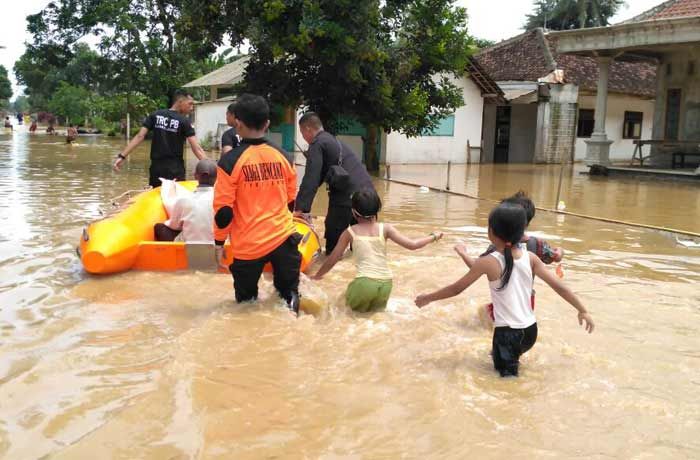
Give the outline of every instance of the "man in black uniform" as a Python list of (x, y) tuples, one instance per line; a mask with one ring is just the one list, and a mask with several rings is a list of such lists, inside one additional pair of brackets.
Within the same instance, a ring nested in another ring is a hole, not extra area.
[(150, 155), (151, 161), (149, 172), (149, 183), (153, 188), (161, 185), (159, 178), (185, 180), (184, 143), (186, 139), (198, 160), (208, 158), (199, 144), (195, 135), (195, 131), (187, 117), (193, 111), (194, 103), (191, 93), (176, 91), (172, 108), (159, 110), (146, 117), (140, 130), (123, 151), (118, 154), (113, 166), (115, 171), (119, 171), (124, 161), (131, 151), (142, 142), (149, 131), (153, 132)]
[(341, 164), (347, 172), (349, 177), (347, 187), (342, 189), (329, 188), (329, 203), (325, 223), (326, 254), (330, 254), (335, 247), (342, 232), (354, 222), (351, 205), (351, 195), (356, 191), (368, 188), (374, 189), (371, 179), (360, 159), (349, 147), (324, 130), (321, 120), (316, 113), (308, 112), (301, 117), (299, 121), (301, 134), (309, 146), (306, 156), (306, 166), (304, 176), (296, 200), (295, 215), (299, 216), (309, 212), (318, 188), (326, 179), (330, 166)]
[(231, 103), (227, 108), (226, 117), (227, 125), (231, 127), (231, 128), (224, 132), (222, 136), (221, 145), (221, 154), (223, 155), (227, 153), (240, 145), (240, 138), (237, 134), (235, 126), (235, 114), (234, 116), (235, 103)]

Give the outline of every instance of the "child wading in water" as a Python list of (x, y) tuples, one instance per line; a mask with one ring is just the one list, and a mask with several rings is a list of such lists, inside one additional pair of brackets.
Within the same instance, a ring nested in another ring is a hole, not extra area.
[(386, 240), (389, 239), (409, 250), (416, 250), (442, 238), (442, 232), (433, 232), (430, 236), (412, 240), (402, 235), (391, 225), (376, 222), (381, 206), (380, 198), (374, 190), (366, 189), (354, 193), (352, 197), (352, 213), (358, 223), (350, 227), (342, 233), (336, 247), (313, 278), (319, 281), (341, 259), (346, 248), (351, 244), (353, 259), (357, 269), (356, 277), (347, 288), (346, 295), (347, 304), (355, 311), (362, 312), (377, 311), (385, 309), (392, 290), (392, 274), (387, 264), (386, 249)]
[(415, 300), (417, 306), (422, 307), (434, 301), (453, 297), (461, 293), (483, 275), (488, 277), (495, 317), (492, 354), (494, 365), (502, 377), (518, 375), (519, 357), (533, 346), (537, 337), (537, 323), (530, 303), (534, 275), (537, 275), (578, 311), (579, 324), (584, 324), (587, 331), (591, 333), (595, 327), (591, 317), (575, 294), (558, 279), (554, 274), (547, 270), (543, 262), (534, 254), (530, 253), (520, 244), (526, 225), (526, 213), (522, 206), (509, 203), (503, 203), (494, 209), (489, 216), (489, 224), (488, 235), (496, 250), (487, 256), (476, 259), (467, 275), (450, 285), (432, 293), (420, 295)]

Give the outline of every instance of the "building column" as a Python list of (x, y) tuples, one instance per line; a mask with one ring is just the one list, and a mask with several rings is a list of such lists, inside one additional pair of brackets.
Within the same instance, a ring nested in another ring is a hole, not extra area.
[(597, 85), (597, 92), (595, 112), (595, 121), (594, 130), (590, 139), (585, 141), (587, 145), (585, 161), (587, 165), (591, 165), (595, 164), (606, 165), (610, 165), (609, 156), (610, 146), (613, 142), (608, 139), (605, 130), (605, 126), (607, 110), (608, 87), (609, 71), (613, 58), (608, 56), (598, 56), (596, 59), (598, 64), (599, 74)]

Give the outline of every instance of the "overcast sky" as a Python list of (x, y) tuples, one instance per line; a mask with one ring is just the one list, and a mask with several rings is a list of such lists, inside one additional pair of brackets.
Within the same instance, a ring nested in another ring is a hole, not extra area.
[[(526, 14), (532, 12), (534, 0), (458, 0), (458, 4), (467, 8), (469, 16), (469, 32), (476, 37), (499, 41), (521, 33)], [(6, 66), (13, 84), (13, 92), (17, 95), (20, 90), (17, 86), (14, 76), (13, 70), (14, 62), (24, 53), (24, 42), (31, 39), (26, 30), (26, 16), (38, 12), (47, 4), (50, 0), (22, 0), (15, 2), (5, 1), (2, 13), (2, 33), (0, 37), (0, 46), (5, 46), (5, 49), (0, 49), (0, 65)], [(628, 19), (662, 2), (664, 0), (627, 0), (627, 7), (623, 7), (613, 19), (613, 23)]]

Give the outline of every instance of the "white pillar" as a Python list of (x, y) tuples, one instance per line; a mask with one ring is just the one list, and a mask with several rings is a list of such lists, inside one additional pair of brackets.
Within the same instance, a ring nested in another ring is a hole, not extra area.
[(598, 164), (607, 165), (610, 163), (609, 158), (610, 145), (614, 142), (608, 139), (605, 130), (605, 126), (607, 110), (608, 86), (610, 64), (613, 60), (613, 57), (603, 56), (598, 56), (597, 59), (599, 73), (597, 85), (597, 92), (595, 114), (595, 121), (594, 130), (590, 139), (586, 141), (587, 147), (586, 156), (585, 160), (587, 164)]

